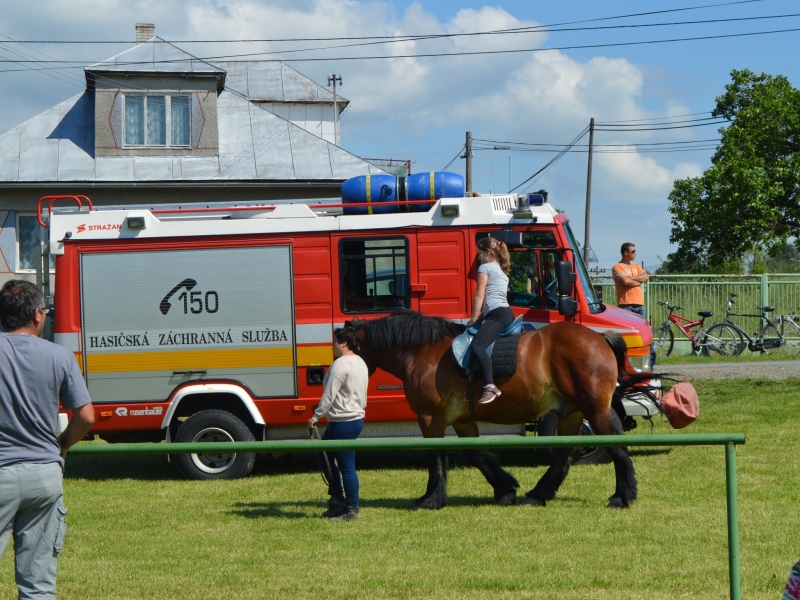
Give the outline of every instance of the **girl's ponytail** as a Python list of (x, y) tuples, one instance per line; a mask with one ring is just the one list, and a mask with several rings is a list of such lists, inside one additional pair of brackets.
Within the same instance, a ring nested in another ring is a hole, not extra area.
[(509, 273), (510, 265), (510, 254), (505, 243), (499, 240), (488, 237), (480, 240), (477, 245), (480, 250), (490, 253), (494, 259), (498, 263), (502, 270), (506, 275)]

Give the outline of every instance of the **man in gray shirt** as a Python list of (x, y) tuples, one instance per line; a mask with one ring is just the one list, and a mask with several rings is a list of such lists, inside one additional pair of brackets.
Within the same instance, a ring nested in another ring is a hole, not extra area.
[[(56, 568), (66, 529), (62, 481), (63, 467), (67, 449), (85, 436), (94, 421), (94, 409), (74, 355), (67, 349), (39, 338), (49, 311), (41, 292), (34, 284), (21, 280), (9, 280), (0, 290), (0, 323), (6, 333), (0, 333), (0, 557), (13, 533), (15, 554), (16, 578), (20, 598), (55, 598)], [(72, 411), (72, 417), (60, 437), (56, 432), (60, 399), (64, 408)]]

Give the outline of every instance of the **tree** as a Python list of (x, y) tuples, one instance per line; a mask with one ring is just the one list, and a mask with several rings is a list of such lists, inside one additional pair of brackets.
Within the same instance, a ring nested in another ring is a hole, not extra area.
[(699, 177), (676, 180), (669, 197), (672, 225), (670, 241), (678, 244), (678, 249), (667, 257), (665, 268), (670, 271), (702, 271), (742, 263), (746, 254), (761, 253), (777, 258), (790, 240), (800, 249), (800, 90), (793, 88), (786, 77), (733, 70), (724, 94), (717, 98), (713, 116), (728, 119), (731, 124), (720, 130), (722, 139), (712, 159), (712, 166)]

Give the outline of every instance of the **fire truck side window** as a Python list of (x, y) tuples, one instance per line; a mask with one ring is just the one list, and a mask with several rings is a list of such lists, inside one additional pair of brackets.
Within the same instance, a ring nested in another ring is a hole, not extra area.
[[(558, 258), (558, 251), (545, 249), (558, 248), (554, 232), (548, 228), (523, 232), (523, 247), (510, 248), (511, 262), (509, 273), (508, 301), (510, 305), (523, 307), (553, 309), (557, 308), (557, 296), (555, 272), (555, 265)], [(476, 242), (483, 238), (491, 236), (491, 232), (476, 233)]]
[(558, 305), (557, 292), (556, 263), (560, 259), (558, 251), (541, 251), (540, 256), (541, 288), (546, 310), (547, 309), (556, 309)]
[(541, 308), (541, 292), (538, 255), (534, 250), (511, 251), (511, 265), (509, 273), (509, 286), (508, 301), (513, 306), (523, 306), (533, 308)]
[(386, 312), (410, 306), (410, 295), (407, 274), (408, 247), (406, 238), (379, 238), (359, 239), (351, 238), (340, 241), (340, 294), (343, 312)]

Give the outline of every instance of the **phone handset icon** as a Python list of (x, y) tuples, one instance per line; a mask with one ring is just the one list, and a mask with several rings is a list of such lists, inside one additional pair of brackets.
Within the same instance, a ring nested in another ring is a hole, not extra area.
[(167, 314), (171, 307), (170, 298), (179, 290), (184, 287), (190, 291), (198, 284), (195, 280), (190, 278), (186, 278), (168, 292), (161, 301), (159, 307), (163, 315)]

